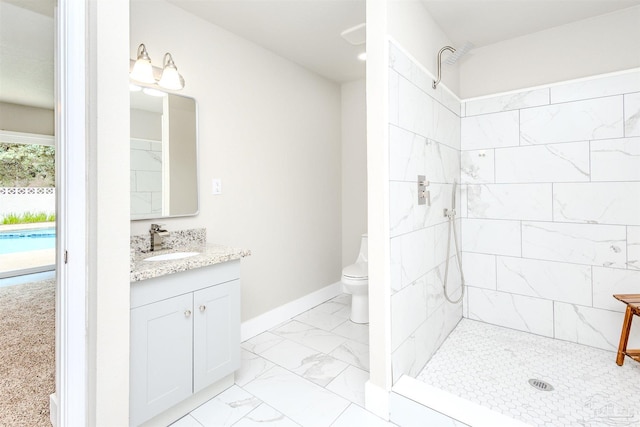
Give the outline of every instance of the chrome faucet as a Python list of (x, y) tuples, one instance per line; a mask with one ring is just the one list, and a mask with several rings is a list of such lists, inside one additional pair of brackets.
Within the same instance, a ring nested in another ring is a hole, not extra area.
[(165, 224), (151, 224), (150, 232), (151, 236), (151, 251), (160, 250), (163, 248), (164, 239), (169, 237), (170, 233), (166, 230), (162, 228)]

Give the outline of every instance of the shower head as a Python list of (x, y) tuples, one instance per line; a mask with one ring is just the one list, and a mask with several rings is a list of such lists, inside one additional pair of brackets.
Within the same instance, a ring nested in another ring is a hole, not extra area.
[(444, 62), (450, 65), (454, 65), (460, 58), (466, 54), (475, 47), (474, 46), (473, 44), (467, 41), (463, 45), (463, 46), (459, 48), (454, 50), (452, 54), (448, 56)]
[(451, 53), (444, 62), (450, 65), (454, 65), (459, 59), (471, 50), (474, 46), (471, 42), (466, 42), (460, 49), (456, 49), (450, 46), (444, 46), (438, 53), (437, 60), (438, 72), (438, 76), (437, 80), (433, 80), (432, 87), (434, 90), (441, 81), (441, 75), (442, 53), (445, 51), (450, 51)]

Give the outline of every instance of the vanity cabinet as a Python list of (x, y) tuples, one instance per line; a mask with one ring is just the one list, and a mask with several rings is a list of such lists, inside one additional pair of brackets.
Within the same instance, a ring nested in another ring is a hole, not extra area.
[(130, 405), (131, 425), (137, 426), (213, 384), (240, 367), (240, 293), (239, 262), (230, 262), (133, 283), (131, 295), (131, 338)]

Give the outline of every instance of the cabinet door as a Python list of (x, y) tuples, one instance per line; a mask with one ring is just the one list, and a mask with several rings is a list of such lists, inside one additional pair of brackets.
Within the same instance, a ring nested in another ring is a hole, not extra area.
[(136, 426), (182, 400), (192, 395), (192, 358), (193, 296), (189, 293), (143, 306), (131, 310), (131, 328), (130, 401), (131, 425)]
[(234, 371), (240, 367), (240, 280), (229, 282), (194, 292), (194, 393), (202, 389)]

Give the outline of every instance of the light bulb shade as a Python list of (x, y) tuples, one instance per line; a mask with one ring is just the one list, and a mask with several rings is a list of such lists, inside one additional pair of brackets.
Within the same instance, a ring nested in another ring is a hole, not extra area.
[(184, 85), (184, 80), (180, 75), (170, 53), (166, 53), (164, 57), (163, 63), (163, 70), (161, 78), (158, 82), (158, 85), (164, 88), (171, 90), (179, 90), (183, 89)]
[(148, 54), (146, 48), (144, 44), (140, 44), (138, 51), (137, 59), (130, 74), (130, 79), (143, 83), (152, 84), (156, 82), (153, 73), (153, 68)]

